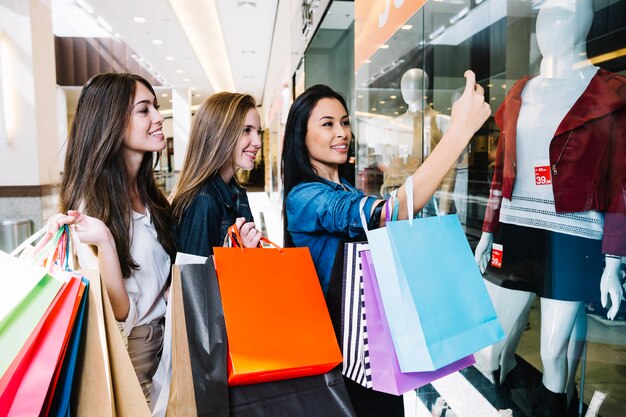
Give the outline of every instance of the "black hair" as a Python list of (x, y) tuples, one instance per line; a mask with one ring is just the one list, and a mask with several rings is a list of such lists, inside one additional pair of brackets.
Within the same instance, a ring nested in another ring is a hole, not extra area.
[[(285, 129), (282, 156), (283, 206), (284, 247), (293, 247), (294, 243), (287, 229), (286, 202), (289, 192), (300, 183), (307, 182), (323, 182), (322, 178), (317, 174), (311, 163), (306, 142), (308, 120), (314, 108), (321, 99), (328, 98), (338, 100), (347, 111), (346, 102), (342, 95), (325, 85), (319, 84), (307, 89), (297, 98), (291, 106), (289, 111)], [(340, 177), (344, 177), (349, 165), (347, 161), (339, 166)]]

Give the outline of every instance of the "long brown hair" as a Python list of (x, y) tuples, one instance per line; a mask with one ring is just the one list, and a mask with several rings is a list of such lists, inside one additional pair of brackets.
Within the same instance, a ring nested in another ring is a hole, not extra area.
[(254, 109), (256, 105), (254, 98), (247, 94), (221, 92), (211, 96), (201, 105), (196, 114), (191, 130), (183, 168), (170, 197), (172, 204), (173, 222), (179, 222), (183, 214), (205, 181), (217, 174), (224, 165), (232, 164), (235, 169), (235, 154), (238, 141), (242, 134), (244, 128), (246, 115), (250, 109)]
[[(81, 209), (85, 214), (99, 219), (106, 224), (114, 238), (123, 277), (129, 277), (132, 271), (139, 268), (130, 253), (131, 205), (128, 195), (130, 184), (123, 154), (123, 144), (125, 132), (130, 121), (132, 105), (137, 83), (142, 83), (155, 95), (153, 88), (145, 79), (137, 75), (124, 73), (107, 73), (94, 76), (86, 83), (81, 92), (67, 142), (67, 149), (61, 186), (59, 208), (61, 212)], [(137, 187), (140, 199), (148, 208), (160, 242), (170, 255), (176, 252), (170, 226), (171, 215), (168, 201), (156, 184), (153, 172), (154, 154), (148, 151), (144, 156), (137, 175)]]

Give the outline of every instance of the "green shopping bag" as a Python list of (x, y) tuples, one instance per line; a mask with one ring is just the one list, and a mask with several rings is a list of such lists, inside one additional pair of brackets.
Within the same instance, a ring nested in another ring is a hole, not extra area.
[[(34, 264), (45, 256), (54, 254), (65, 229), (60, 229), (57, 233), (31, 261), (19, 259), (3, 254), (0, 264), (0, 307), (0, 368), (0, 378), (4, 374), (38, 325), (42, 321), (47, 310), (61, 288), (64, 282), (49, 273), (43, 268)], [(40, 230), (16, 249), (12, 255), (18, 253), (25, 247), (43, 234)], [(53, 258), (49, 257), (48, 262), (52, 262)]]

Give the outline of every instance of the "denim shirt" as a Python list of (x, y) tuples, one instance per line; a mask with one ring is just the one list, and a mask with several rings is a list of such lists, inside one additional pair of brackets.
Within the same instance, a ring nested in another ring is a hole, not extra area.
[(202, 186), (182, 216), (180, 222), (173, 225), (173, 232), (178, 251), (201, 256), (213, 255), (213, 246), (222, 246), (228, 228), (235, 223), (236, 217), (245, 217), (247, 222), (253, 221), (253, 219), (245, 189), (239, 186), (234, 179), (227, 186), (219, 175), (215, 175)]
[[(346, 190), (340, 185), (330, 181), (302, 183), (293, 188), (286, 197), (286, 211), (288, 230), (296, 246), (309, 248), (323, 291), (326, 292), (330, 278), (332, 268), (339, 243), (348, 238), (366, 239), (359, 212), (360, 201), (365, 197), (364, 193), (358, 190), (343, 179), (341, 181)], [(373, 205), (377, 197), (369, 196), (366, 201), (364, 211), (368, 220)]]

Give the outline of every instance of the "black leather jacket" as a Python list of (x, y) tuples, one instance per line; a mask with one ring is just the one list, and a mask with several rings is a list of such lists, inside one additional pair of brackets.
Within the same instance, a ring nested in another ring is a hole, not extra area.
[(213, 246), (222, 246), (228, 227), (235, 223), (236, 217), (245, 217), (248, 222), (253, 221), (253, 219), (245, 189), (237, 184), (234, 178), (227, 186), (219, 175), (215, 175), (203, 185), (192, 201), (179, 222), (173, 224), (173, 232), (176, 242), (178, 251), (203, 256), (213, 255)]

